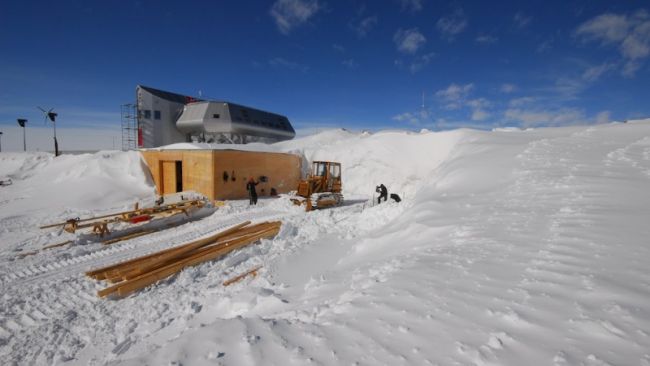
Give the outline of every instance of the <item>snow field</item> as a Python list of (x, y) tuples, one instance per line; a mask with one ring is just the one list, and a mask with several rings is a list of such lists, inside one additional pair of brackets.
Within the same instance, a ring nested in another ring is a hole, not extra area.
[[(4, 244), (0, 251), (0, 356), (8, 364), (182, 364), (187, 365), (320, 364), (605, 365), (650, 364), (650, 274), (647, 270), (650, 208), (650, 122), (518, 131), (385, 132), (367, 135), (335, 130), (270, 146), (275, 151), (299, 151), (309, 159), (342, 161), (346, 206), (306, 214), (283, 199), (262, 199), (258, 207), (249, 208), (245, 202), (233, 202), (204, 219), (117, 245), (105, 255), (98, 244), (56, 249), (17, 261), (15, 253), (64, 239), (62, 234), (40, 232), (36, 227), (46, 221), (90, 213), (95, 201), (105, 203), (106, 210), (150, 199), (152, 189), (136, 158), (122, 153), (101, 153), (62, 160), (36, 156), (0, 156), (0, 173), (11, 176), (15, 184), (0, 192), (0, 234)], [(94, 292), (104, 286), (82, 277), (83, 270), (116, 259), (174, 245), (244, 219), (265, 220), (281, 217), (284, 223), (279, 236), (212, 263), (190, 269), (136, 295), (118, 301), (97, 299)], [(374, 205), (367, 200), (380, 182), (406, 198), (405, 202)], [(260, 276), (223, 288), (221, 281), (261, 264)], [(41, 198), (81, 179), (74, 198)], [(90, 183), (103, 188), (100, 195), (87, 187)], [(48, 185), (46, 172), (60, 181)], [(59, 173), (67, 163), (74, 172)], [(19, 196), (26, 206), (13, 203)]]

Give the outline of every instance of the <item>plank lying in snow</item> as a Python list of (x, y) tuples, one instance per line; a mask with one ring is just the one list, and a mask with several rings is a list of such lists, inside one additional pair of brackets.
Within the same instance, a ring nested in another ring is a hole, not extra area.
[(51, 248), (60, 247), (69, 244), (73, 242), (73, 240), (68, 240), (66, 241), (61, 243), (49, 245), (42, 248), (38, 250), (33, 251), (24, 253), (18, 255), (18, 258), (23, 258), (28, 256), (35, 255), (44, 250), (53, 249)]
[(258, 276), (257, 275), (257, 271), (263, 267), (261, 266), (257, 266), (252, 269), (234, 277), (223, 282), (223, 286), (228, 286), (235, 283), (240, 281), (251, 274), (254, 277)]

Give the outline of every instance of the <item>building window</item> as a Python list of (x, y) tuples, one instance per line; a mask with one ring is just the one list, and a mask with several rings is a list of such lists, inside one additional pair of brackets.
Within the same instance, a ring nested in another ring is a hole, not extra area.
[(154, 110), (154, 119), (156, 120), (160, 120), (161, 118), (161, 111), (157, 110)]
[(213, 118), (215, 119), (219, 119), (220, 118), (220, 114), (213, 114)]
[(151, 111), (149, 110), (145, 110), (143, 111), (144, 115), (144, 118), (147, 119), (151, 119)]

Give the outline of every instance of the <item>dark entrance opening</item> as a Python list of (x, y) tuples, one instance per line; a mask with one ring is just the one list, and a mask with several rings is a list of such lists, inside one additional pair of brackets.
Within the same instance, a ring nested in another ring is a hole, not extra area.
[(182, 192), (183, 190), (183, 183), (182, 176), (183, 178), (182, 169), (182, 161), (177, 161), (175, 162), (176, 184), (176, 192)]

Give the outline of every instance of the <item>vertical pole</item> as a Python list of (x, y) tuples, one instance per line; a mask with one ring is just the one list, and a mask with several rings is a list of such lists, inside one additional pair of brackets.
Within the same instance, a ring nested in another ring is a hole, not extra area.
[(56, 136), (56, 124), (53, 120), (54, 139), (55, 151), (55, 157), (59, 156), (58, 143)]
[(1, 144), (1, 138), (3, 133), (1, 131), (0, 134), (0, 153), (2, 151)]
[(24, 152), (26, 152), (26, 126), (23, 126), (23, 138), (24, 148)]

